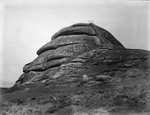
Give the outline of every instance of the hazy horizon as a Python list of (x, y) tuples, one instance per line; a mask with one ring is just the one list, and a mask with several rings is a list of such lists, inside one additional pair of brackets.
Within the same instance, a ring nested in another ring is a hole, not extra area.
[(32, 61), (37, 57), (36, 52), (39, 48), (51, 40), (51, 36), (59, 30), (64, 27), (72, 25), (72, 24), (81, 22), (85, 23), (92, 22), (97, 25), (107, 30), (127, 48), (140, 49), (150, 50), (150, 44), (149, 46), (150, 38), (150, 32), (149, 34), (150, 27), (150, 23), (149, 21), (150, 17), (149, 6), (149, 2), (135, 1), (130, 1), (124, 0), (123, 2), (103, 0), (102, 1), (96, 0), (71, 0), (73, 1), (67, 0), (62, 1), (60, 0), (56, 0), (52, 2), (51, 0), (11, 0), (7, 1), (3, 0), (0, 3), (0, 39), (1, 48), (0, 53), (0, 87), (9, 87), (13, 85), (23, 72), (22, 71), (24, 65)]

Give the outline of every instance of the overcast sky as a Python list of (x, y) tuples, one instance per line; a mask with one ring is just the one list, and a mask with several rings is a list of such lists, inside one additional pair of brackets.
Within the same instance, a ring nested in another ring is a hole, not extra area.
[(25, 64), (30, 62), (37, 57), (36, 52), (40, 47), (51, 40), (51, 36), (56, 32), (62, 28), (80, 22), (92, 22), (101, 27), (107, 30), (115, 36), (126, 48), (143, 49), (150, 50), (150, 45), (148, 44), (150, 36), (150, 23), (149, 25), (150, 16), (149, 2), (135, 1), (122, 1), (122, 2), (111, 0), (49, 0), (0, 0), (0, 82), (1, 80), (0, 87), (8, 87), (12, 86), (22, 73), (22, 69)]

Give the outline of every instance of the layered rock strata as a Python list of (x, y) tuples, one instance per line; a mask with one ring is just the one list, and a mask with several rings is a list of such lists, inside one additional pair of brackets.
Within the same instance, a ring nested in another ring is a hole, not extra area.
[[(64, 75), (65, 71), (63, 72), (64, 67), (67, 68), (74, 68), (75, 65), (79, 66), (78, 70), (79, 68), (80, 72), (82, 68), (80, 68), (84, 63), (85, 59), (78, 59), (79, 55), (85, 54), (95, 49), (107, 50), (114, 49), (122, 50), (125, 49), (124, 47), (114, 36), (104, 29), (97, 26), (91, 23), (89, 24), (79, 23), (81, 24), (75, 24), (71, 26), (62, 29), (56, 33), (52, 36), (51, 41), (46, 44), (37, 51), (38, 57), (30, 63), (25, 65), (23, 68), (23, 74), (17, 81), (15, 85), (20, 85), (33, 82), (39, 82), (46, 79), (47, 80), (54, 79), (60, 77)], [(73, 60), (81, 60), (77, 62)]]

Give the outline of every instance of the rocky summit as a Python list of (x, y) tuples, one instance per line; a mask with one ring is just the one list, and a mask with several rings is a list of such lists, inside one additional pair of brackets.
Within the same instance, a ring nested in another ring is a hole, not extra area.
[[(0, 106), (3, 108), (0, 113), (10, 114), (10, 113), (15, 115), (20, 113), (28, 115), (32, 114), (39, 115), (41, 114), (46, 115), (112, 115), (150, 115), (150, 52), (145, 50), (135, 49), (130, 49), (126, 48), (110, 33), (106, 30), (92, 23), (78, 23), (62, 29), (57, 32), (52, 36), (51, 41), (41, 47), (37, 52), (37, 57), (31, 62), (27, 64), (23, 67), (23, 73), (14, 85), (14, 86), (2, 92), (3, 100)], [(13, 110), (13, 106), (16, 109), (19, 105), (20, 109)], [(4, 111), (7, 109), (9, 111)]]
[[(107, 31), (93, 24), (74, 24), (74, 25), (62, 29), (53, 35), (50, 42), (49, 42), (43, 46), (37, 51), (38, 57), (30, 63), (25, 65), (23, 68), (23, 74), (17, 81), (15, 85), (16, 86), (38, 82), (46, 82), (57, 79), (70, 80), (71, 80), (73, 75), (75, 78), (80, 79), (82, 75), (86, 74), (87, 73), (83, 73), (89, 68), (93, 65), (88, 65), (88, 61), (90, 61), (92, 57), (96, 58), (96, 56), (98, 52), (104, 55), (98, 55), (102, 58), (105, 58), (105, 52), (114, 50), (114, 51), (118, 50), (118, 51), (122, 52), (123, 49), (125, 49), (123, 45), (112, 35)], [(103, 62), (103, 59), (100, 59), (99, 62)], [(110, 57), (110, 59), (114, 57), (115, 58), (112, 53), (112, 57)], [(121, 55), (119, 53), (115, 55)], [(93, 52), (97, 51), (97, 53), (95, 53)]]

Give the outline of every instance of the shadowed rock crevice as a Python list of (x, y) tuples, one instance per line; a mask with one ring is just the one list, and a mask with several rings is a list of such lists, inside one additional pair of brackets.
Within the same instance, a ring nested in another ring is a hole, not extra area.
[(106, 30), (93, 24), (90, 25), (94, 28), (95, 32), (96, 30), (96, 35), (97, 37), (101, 37), (106, 39), (113, 44), (117, 46), (125, 47), (117, 40), (116, 39), (113, 35)]

